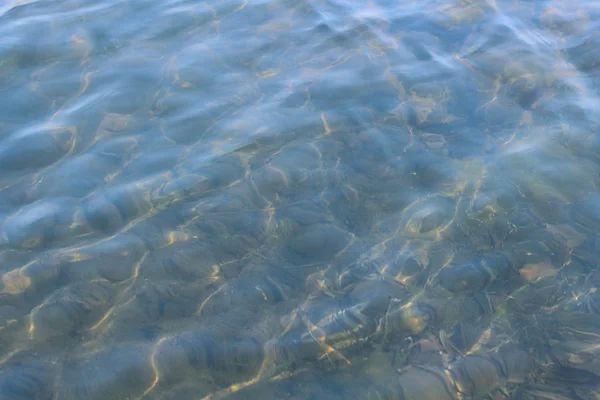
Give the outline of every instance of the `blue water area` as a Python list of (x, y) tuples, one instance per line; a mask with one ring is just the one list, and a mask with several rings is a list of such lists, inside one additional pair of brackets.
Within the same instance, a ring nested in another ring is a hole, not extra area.
[(0, 8), (0, 398), (9, 400), (318, 399), (590, 399), (600, 397), (600, 5), (589, 0), (358, 0), (155, 0), (4, 0)]

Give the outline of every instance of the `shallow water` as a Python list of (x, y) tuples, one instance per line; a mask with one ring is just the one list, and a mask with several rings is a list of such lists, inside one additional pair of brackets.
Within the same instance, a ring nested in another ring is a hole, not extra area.
[(359, 399), (586, 399), (600, 396), (600, 295), (600, 133), (600, 6), (590, 1), (465, 0), (375, 1), (70, 1), (38, 0), (0, 3), (0, 395), (1, 399), (218, 399), (222, 398)]

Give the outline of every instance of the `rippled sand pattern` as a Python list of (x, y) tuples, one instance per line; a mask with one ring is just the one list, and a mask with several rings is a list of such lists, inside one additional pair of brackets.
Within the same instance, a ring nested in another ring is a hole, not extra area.
[(397, 1), (283, 0), (65, 1), (0, 2), (0, 398), (8, 400), (205, 399), (594, 399), (600, 397), (600, 7), (595, 1), (453, 0)]

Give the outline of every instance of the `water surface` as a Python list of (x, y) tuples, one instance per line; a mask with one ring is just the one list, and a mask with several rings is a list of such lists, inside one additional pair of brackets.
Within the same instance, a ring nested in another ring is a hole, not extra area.
[(599, 133), (600, 7), (592, 1), (452, 0), (402, 1), (243, 0), (195, 1), (72, 1), (38, 0), (0, 3), (0, 397), (4, 399), (169, 399), (272, 398), (305, 399), (450, 399), (461, 398), (527, 399), (596, 398), (600, 392), (600, 291), (600, 138)]

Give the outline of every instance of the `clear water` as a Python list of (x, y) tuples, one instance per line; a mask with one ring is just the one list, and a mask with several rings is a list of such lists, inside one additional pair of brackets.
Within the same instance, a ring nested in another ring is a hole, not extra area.
[(452, 0), (424, 1), (221, 0), (217, 1), (3, 1), (0, 12), (0, 399), (218, 399), (223, 398), (356, 399), (589, 399), (600, 395), (600, 282), (600, 135), (599, 130), (600, 6), (592, 1)]

